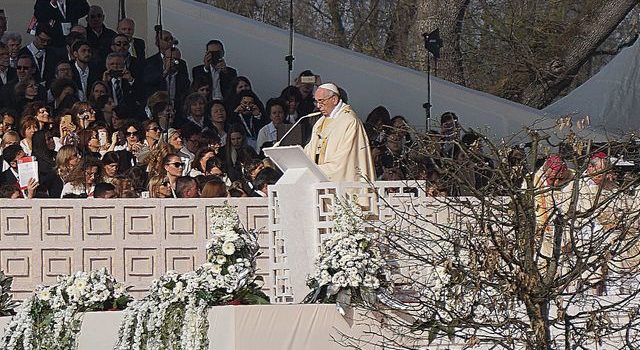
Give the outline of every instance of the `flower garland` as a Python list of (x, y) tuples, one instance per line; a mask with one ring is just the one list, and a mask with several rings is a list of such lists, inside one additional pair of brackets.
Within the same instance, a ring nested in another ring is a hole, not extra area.
[(210, 306), (228, 303), (259, 304), (268, 303), (268, 297), (261, 292), (256, 282), (260, 279), (255, 274), (255, 260), (258, 254), (257, 238), (255, 233), (242, 229), (234, 208), (227, 205), (221, 208), (213, 210), (211, 217), (212, 238), (207, 245), (207, 262), (194, 271), (182, 274), (171, 271), (153, 282), (148, 296), (131, 304), (126, 313), (119, 332), (119, 340), (115, 350), (146, 349), (180, 349), (199, 350), (208, 348), (207, 332), (208, 328), (207, 311)]
[(14, 310), (18, 303), (12, 299), (11, 291), (11, 287), (13, 278), (4, 274), (4, 272), (0, 271), (0, 316), (10, 316), (15, 314)]
[(36, 290), (35, 295), (24, 301), (6, 329), (0, 347), (5, 350), (16, 349), (26, 350), (37, 349), (75, 349), (77, 345), (77, 339), (82, 323), (81, 315), (85, 312), (92, 311), (121, 310), (125, 308), (131, 298), (122, 284), (117, 282), (106, 270), (87, 272), (77, 272), (70, 276), (59, 276), (56, 284), (52, 286), (39, 286)]
[(338, 203), (335, 209), (333, 235), (322, 243), (321, 251), (316, 261), (314, 274), (308, 277), (307, 284), (313, 291), (303, 301), (309, 303), (319, 302), (326, 303), (337, 303), (340, 312), (344, 312), (343, 306), (354, 303), (374, 303), (377, 293), (391, 286), (389, 273), (379, 248), (375, 243), (375, 235), (362, 229), (365, 224), (360, 206), (354, 201), (349, 201), (345, 203)]

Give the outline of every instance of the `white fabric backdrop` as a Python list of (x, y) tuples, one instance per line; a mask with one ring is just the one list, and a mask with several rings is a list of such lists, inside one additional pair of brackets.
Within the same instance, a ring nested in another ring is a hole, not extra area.
[[(192, 0), (166, 0), (162, 2), (164, 26), (179, 40), (183, 56), (191, 67), (201, 63), (205, 44), (210, 39), (220, 38), (225, 44), (226, 58), (229, 65), (237, 69), (240, 75), (248, 76), (263, 102), (279, 93), (287, 84), (287, 66), (284, 58), (288, 53), (288, 31), (245, 18)], [(385, 105), (393, 115), (404, 115), (415, 127), (425, 128), (425, 113), (422, 105), (426, 99), (426, 74), (382, 61), (374, 58), (299, 35), (295, 36), (295, 49), (294, 76), (307, 68), (322, 76), (323, 81), (333, 81), (347, 90), (351, 102), (361, 119), (365, 119), (368, 113), (378, 105)], [(493, 135), (502, 136), (517, 131), (541, 117), (541, 111), (435, 78), (432, 79), (432, 116), (438, 123), (440, 114), (446, 111), (452, 111), (458, 114), (463, 125), (478, 128), (489, 126)], [(157, 7), (150, 2), (148, 19), (150, 26), (157, 13)], [(149, 31), (148, 46), (153, 47), (153, 33)]]
[(624, 49), (596, 74), (587, 81), (567, 95), (544, 109), (547, 113), (555, 115), (572, 115), (578, 117), (589, 116), (592, 126), (597, 129), (612, 132), (627, 132), (640, 129), (640, 119), (637, 114), (640, 109), (640, 69), (638, 57), (640, 57), (640, 40), (633, 45)]

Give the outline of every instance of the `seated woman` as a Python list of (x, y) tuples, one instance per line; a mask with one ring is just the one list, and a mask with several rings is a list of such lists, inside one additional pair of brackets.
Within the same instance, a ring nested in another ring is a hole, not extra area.
[(101, 182), (100, 170), (101, 162), (91, 157), (88, 157), (83, 159), (79, 166), (75, 167), (70, 174), (69, 179), (64, 185), (61, 194), (61, 198), (77, 196), (85, 196), (91, 198), (93, 197), (93, 190), (96, 183)]
[(196, 76), (191, 84), (189, 93), (196, 93), (202, 96), (208, 103), (211, 99), (211, 87), (207, 78), (203, 76)]
[(149, 196), (152, 198), (173, 198), (173, 192), (169, 182), (168, 176), (164, 175), (158, 175), (150, 178), (148, 186)]
[(163, 162), (164, 175), (168, 178), (169, 182), (172, 192), (174, 198), (176, 198), (175, 191), (176, 183), (178, 178), (182, 176), (183, 171), (185, 164), (177, 153), (171, 153), (164, 157)]
[(218, 177), (213, 178), (208, 180), (205, 184), (201, 192), (200, 198), (215, 198), (228, 197), (227, 187), (224, 181)]
[(53, 141), (53, 136), (50, 130), (38, 130), (33, 137), (33, 147), (32, 154), (36, 159), (38, 165), (39, 181), (38, 179), (39, 185), (36, 196), (40, 198), (59, 198), (63, 187), (63, 183), (58, 177), (55, 170), (55, 165), (56, 153), (54, 150), (55, 145)]
[(283, 124), (287, 107), (284, 100), (272, 98), (268, 101), (266, 109), (271, 121), (271, 122), (260, 129), (257, 138), (257, 146), (259, 150), (262, 150), (264, 144), (268, 142), (275, 143), (278, 139), (278, 132), (277, 127)]
[(39, 85), (35, 79), (31, 78), (28, 78), (15, 85), (14, 91), (14, 98), (15, 104), (12, 108), (17, 111), (18, 115), (22, 115), (26, 105), (32, 102), (39, 101), (46, 101), (46, 96), (41, 92), (45, 89), (39, 89)]
[(258, 157), (254, 149), (247, 144), (247, 140), (245, 136), (245, 131), (243, 126), (239, 124), (235, 124), (230, 127), (226, 144), (224, 148), (221, 152), (223, 159), (225, 169), (232, 182), (243, 178), (243, 170), (244, 164), (250, 162)]
[(189, 173), (188, 173), (190, 177), (195, 177), (199, 175), (205, 175), (206, 171), (206, 165), (208, 160), (216, 156), (216, 150), (208, 146), (204, 146), (199, 149), (196, 153), (190, 169)]
[(227, 120), (227, 114), (225, 105), (223, 101), (219, 100), (212, 100), (208, 105), (206, 109), (208, 113), (208, 121), (209, 127), (207, 128), (216, 132), (220, 139), (221, 144), (226, 144), (227, 132), (228, 127)]
[(56, 155), (55, 166), (56, 173), (59, 178), (63, 184), (69, 181), (70, 175), (75, 168), (80, 164), (81, 157), (79, 151), (75, 145), (63, 145), (58, 151)]
[(33, 136), (38, 129), (39, 124), (36, 118), (32, 116), (26, 116), (21, 119), (20, 125), (20, 133), (23, 139), (20, 141), (20, 145), (27, 156), (31, 155), (32, 149)]
[(230, 117), (230, 124), (238, 124), (242, 126), (247, 140), (247, 144), (253, 148), (256, 152), (260, 151), (257, 147), (257, 135), (261, 128), (269, 122), (265, 113), (260, 106), (258, 97), (252, 91), (242, 91), (228, 110), (234, 111)]
[(175, 120), (174, 127), (179, 128), (184, 128), (188, 124), (197, 127), (200, 131), (209, 126), (205, 117), (205, 109), (208, 101), (201, 95), (197, 93), (192, 93), (186, 97), (183, 103), (182, 117)]

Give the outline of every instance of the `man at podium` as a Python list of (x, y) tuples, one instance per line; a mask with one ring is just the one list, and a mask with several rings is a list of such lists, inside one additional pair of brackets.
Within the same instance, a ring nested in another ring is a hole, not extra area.
[(304, 149), (307, 156), (316, 163), (330, 181), (335, 182), (348, 181), (375, 180), (375, 172), (369, 146), (369, 142), (362, 123), (350, 106), (342, 101), (337, 86), (331, 83), (326, 83), (318, 87), (315, 94), (315, 102), (322, 116), (313, 126), (311, 140)]

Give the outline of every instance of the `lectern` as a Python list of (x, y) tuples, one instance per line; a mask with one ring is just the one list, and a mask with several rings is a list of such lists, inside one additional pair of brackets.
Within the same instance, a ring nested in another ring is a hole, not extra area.
[[(274, 249), (270, 275), (274, 280), (274, 294), (277, 302), (299, 303), (310, 291), (306, 284), (306, 276), (312, 273), (314, 261), (319, 251), (319, 246), (314, 223), (318, 213), (318, 205), (317, 194), (313, 185), (322, 182), (328, 181), (321, 169), (307, 157), (300, 146), (289, 146), (265, 148), (264, 153), (282, 170), (283, 175), (275, 185), (269, 186), (269, 230)], [(288, 256), (296, 256), (296, 261), (289, 260)]]

